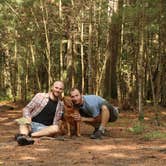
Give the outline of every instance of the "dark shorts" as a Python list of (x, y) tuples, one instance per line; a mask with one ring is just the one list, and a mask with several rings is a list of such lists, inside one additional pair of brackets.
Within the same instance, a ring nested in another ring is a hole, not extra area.
[(110, 115), (109, 122), (113, 122), (117, 120), (118, 118), (118, 114), (119, 114), (118, 110), (114, 107), (108, 102), (105, 102), (101, 105), (106, 105), (110, 112)]

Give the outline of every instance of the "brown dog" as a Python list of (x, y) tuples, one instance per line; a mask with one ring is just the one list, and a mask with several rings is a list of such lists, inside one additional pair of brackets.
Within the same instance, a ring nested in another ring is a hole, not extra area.
[(79, 111), (75, 109), (74, 109), (72, 101), (70, 97), (66, 96), (63, 98), (64, 106), (64, 118), (67, 128), (67, 135), (70, 136), (71, 136), (71, 127), (73, 126), (76, 132), (77, 137), (78, 136), (81, 136), (80, 131), (80, 123), (79, 121), (75, 121), (73, 115), (74, 117), (74, 113), (80, 114), (79, 113)]

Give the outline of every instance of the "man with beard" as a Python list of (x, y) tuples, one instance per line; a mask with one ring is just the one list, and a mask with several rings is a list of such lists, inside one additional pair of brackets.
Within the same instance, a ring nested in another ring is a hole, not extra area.
[(34, 139), (32, 138), (46, 136), (50, 136), (54, 135), (59, 132), (59, 121), (62, 117), (63, 108), (63, 104), (61, 100), (61, 95), (63, 91), (64, 87), (64, 83), (61, 81), (56, 81), (52, 86), (50, 92), (46, 93), (37, 93), (29, 103), (23, 109), (23, 118), (18, 119), (16, 120), (19, 124), (19, 134), (16, 135), (16, 141), (17, 141), (19, 145), (27, 145), (32, 144), (34, 143)]
[(117, 120), (118, 116), (118, 110), (112, 106), (109, 102), (102, 98), (102, 97), (94, 95), (82, 95), (82, 93), (76, 88), (72, 88), (70, 92), (70, 96), (76, 108), (79, 109), (80, 115), (76, 114), (74, 115), (75, 120), (85, 122), (93, 126), (95, 129), (93, 133), (90, 137), (92, 139), (100, 139), (103, 137), (101, 136), (105, 134), (105, 129), (108, 122), (113, 122)]

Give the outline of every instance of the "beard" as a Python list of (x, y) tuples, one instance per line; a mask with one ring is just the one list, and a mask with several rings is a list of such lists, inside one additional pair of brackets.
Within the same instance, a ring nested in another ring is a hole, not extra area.
[(80, 109), (83, 105), (84, 104), (74, 104), (74, 108), (76, 109)]
[(59, 100), (57, 99), (61, 96), (56, 92), (52, 92), (52, 95), (55, 100)]

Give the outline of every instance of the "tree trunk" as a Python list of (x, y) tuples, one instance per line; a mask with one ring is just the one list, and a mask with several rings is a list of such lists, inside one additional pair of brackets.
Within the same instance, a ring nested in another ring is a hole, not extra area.
[(89, 30), (88, 41), (89, 39), (88, 44), (88, 93), (93, 93), (93, 75), (92, 60), (92, 0), (90, 0), (90, 5), (89, 9), (90, 7), (89, 11), (90, 9), (89, 16)]
[(43, 5), (42, 1), (40, 1), (41, 3), (42, 15), (44, 30), (46, 43), (45, 54), (46, 52), (47, 66), (47, 73), (48, 77), (47, 84), (47, 90), (49, 90), (51, 82), (52, 82), (51, 73), (51, 66), (50, 55), (51, 57), (50, 52), (50, 43), (48, 35), (48, 31), (49, 31), (47, 28), (47, 24), (48, 24), (47, 22), (48, 18), (48, 14), (47, 7)]
[[(85, 82), (85, 78), (84, 75), (85, 77), (84, 64), (84, 45), (83, 47), (84, 39), (84, 23), (81, 23), (81, 73), (82, 71), (81, 83), (82, 83), (81, 87), (82, 93), (84, 90)], [(83, 20), (84, 17), (83, 8), (81, 11), (81, 16)]]
[[(60, 58), (59, 56), (60, 62), (60, 71), (59, 76), (60, 74), (59, 78), (60, 76), (60, 80), (64, 80), (65, 79), (64, 76), (64, 69), (63, 62), (64, 64), (63, 59), (63, 40), (62, 35), (63, 35), (61, 31), (60, 34)], [(59, 14), (60, 22), (62, 25), (62, 5), (61, 0), (59, 0)]]
[(38, 72), (38, 68), (35, 66), (37, 65), (36, 62), (35, 51), (31, 42), (30, 43), (30, 49), (31, 53), (32, 63), (34, 68), (35, 76), (36, 79), (34, 79), (34, 87), (37, 87), (35, 88), (34, 89), (34, 94), (41, 90), (41, 86), (39, 77)]
[[(104, 96), (110, 98), (117, 98), (117, 70), (116, 72), (117, 58), (119, 53), (118, 46), (119, 48), (120, 38), (120, 29), (121, 23), (120, 25), (119, 19), (117, 22), (111, 21), (110, 22), (109, 40), (108, 44), (108, 48), (110, 56), (108, 59), (106, 66), (105, 79), (105, 83)], [(110, 1), (110, 7), (113, 11), (113, 16), (118, 18), (117, 12), (118, 10), (119, 5), (119, 1), (113, 2)]]
[(138, 74), (137, 72), (138, 78), (137, 76), (138, 80), (138, 104), (139, 116), (139, 120), (142, 121), (144, 120), (144, 112), (142, 108), (142, 96), (143, 80), (143, 65), (144, 49), (144, 4), (142, 0), (140, 4), (141, 5), (143, 6), (140, 17), (140, 25), (139, 30), (140, 28), (139, 41), (140, 41), (139, 44), (139, 51), (138, 55), (137, 64)]

